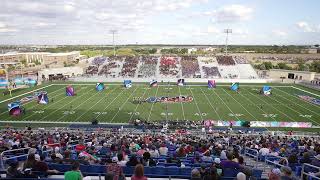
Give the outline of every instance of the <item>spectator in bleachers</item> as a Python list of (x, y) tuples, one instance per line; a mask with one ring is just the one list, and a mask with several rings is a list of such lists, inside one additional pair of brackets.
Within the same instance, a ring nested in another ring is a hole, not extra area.
[(209, 171), (204, 175), (203, 180), (218, 180), (219, 178), (218, 171), (217, 173), (217, 168), (213, 166), (211, 167), (210, 167)]
[(263, 144), (261, 150), (260, 148), (259, 153), (261, 156), (265, 156), (269, 154), (270, 152), (270, 150), (268, 149), (266, 144)]
[(186, 155), (186, 153), (184, 147), (180, 147), (179, 150), (178, 148), (176, 153), (177, 157), (185, 157)]
[(182, 75), (183, 77), (192, 78), (196, 78), (196, 75), (200, 73), (199, 65), (197, 60), (196, 57), (186, 56), (185, 56), (181, 58)]
[(236, 177), (236, 180), (246, 180), (246, 175), (244, 173), (240, 172), (239, 172)]
[(239, 160), (239, 164), (241, 172), (243, 172), (245, 175), (249, 177), (253, 175), (253, 171), (252, 167), (248, 166), (246, 166), (244, 162), (244, 158), (241, 156), (237, 159)]
[(233, 161), (233, 153), (229, 151), (226, 153), (227, 159), (228, 160), (224, 160), (220, 163), (222, 168), (239, 168), (239, 166), (240, 168), (239, 163)]
[(113, 157), (112, 159), (112, 163), (108, 164), (106, 168), (108, 170), (105, 172), (110, 173), (113, 175), (113, 180), (119, 180), (123, 179), (123, 173), (122, 168), (121, 166), (116, 163), (118, 163), (118, 159), (117, 157)]
[(202, 159), (203, 161), (208, 162), (213, 162), (213, 159), (210, 154), (210, 151), (206, 151), (203, 156)]
[(127, 162), (124, 158), (122, 153), (118, 153), (117, 157), (118, 159), (118, 165), (120, 165), (122, 167), (126, 166)]
[(320, 154), (318, 154), (318, 156), (317, 154), (313, 160), (312, 160), (311, 164), (315, 166), (320, 167)]
[(201, 180), (201, 175), (199, 170), (195, 168), (195, 170), (194, 168), (191, 172), (191, 180)]
[(217, 56), (216, 59), (217, 57), (217, 62), (221, 65), (235, 65), (235, 62), (233, 58), (231, 57), (233, 56)]
[(73, 160), (71, 158), (71, 152), (69, 151), (65, 151), (64, 154), (63, 163), (68, 164), (72, 164)]
[(311, 163), (312, 161), (310, 158), (310, 153), (308, 152), (304, 152), (301, 161), (300, 159), (300, 163)]
[(152, 159), (149, 152), (145, 152), (143, 155), (142, 162), (143, 165), (147, 167), (152, 166), (156, 166), (156, 162)]
[(45, 161), (45, 156), (43, 155), (40, 156), (40, 161), (38, 161), (35, 163), (34, 170), (37, 171), (48, 174), (56, 174), (60, 172), (56, 170), (50, 170), (47, 163)]
[(33, 169), (35, 166), (36, 162), (35, 158), (35, 154), (29, 154), (26, 161), (24, 162), (23, 166), (23, 170), (29, 169)]
[(151, 149), (149, 151), (151, 158), (158, 158), (160, 156), (159, 152), (156, 148), (156, 146), (151, 146)]
[(21, 178), (25, 177), (23, 173), (18, 169), (19, 165), (19, 162), (18, 161), (14, 161), (10, 163), (8, 168), (6, 172), (6, 177), (9, 178)]
[(296, 180), (298, 179), (294, 176), (292, 171), (290, 167), (286, 166), (284, 166), (280, 168), (281, 172), (281, 180)]
[(166, 144), (162, 144), (160, 148), (159, 149), (159, 154), (162, 156), (166, 156), (168, 152), (168, 148), (164, 145)]
[(135, 165), (139, 164), (139, 162), (136, 156), (137, 155), (132, 154), (129, 160), (126, 164), (128, 166), (137, 166)]
[(68, 171), (64, 173), (64, 180), (82, 180), (83, 178), (82, 174), (80, 170), (80, 163), (76, 161), (71, 165), (71, 171)]
[(280, 180), (281, 174), (281, 173), (280, 169), (276, 168), (272, 169), (268, 174), (268, 176), (269, 180)]
[(139, 164), (135, 166), (134, 174), (132, 175), (131, 180), (147, 180), (147, 178), (148, 177), (144, 176), (144, 166), (141, 164)]

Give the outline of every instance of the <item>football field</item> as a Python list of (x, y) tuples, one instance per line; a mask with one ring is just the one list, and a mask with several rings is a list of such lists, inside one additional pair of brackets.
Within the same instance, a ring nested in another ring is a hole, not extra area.
[[(48, 92), (49, 104), (39, 104), (34, 100), (24, 104), (25, 113), (18, 117), (13, 117), (9, 116), (7, 105), (11, 102), (33, 94), (33, 92), (29, 92), (18, 94), (14, 94), (12, 99), (7, 96), (1, 98), (0, 105), (1, 110), (0, 115), (0, 121), (16, 121), (27, 122), (31, 121), (46, 122), (91, 122), (91, 120), (96, 119), (101, 123), (127, 123), (131, 120), (137, 119), (153, 121), (176, 120), (194, 120), (198, 121), (207, 120), (236, 120), (259, 121), (277, 121), (300, 122), (312, 122), (313, 125), (319, 125), (320, 121), (320, 106), (300, 99), (297, 95), (306, 95), (315, 98), (320, 99), (320, 92), (299, 86), (285, 86), (277, 84), (271, 85), (273, 94), (270, 96), (264, 96), (259, 94), (262, 85), (240, 85), (241, 89), (239, 93), (230, 90), (228, 85), (219, 85), (214, 89), (208, 89), (206, 85), (193, 85), (181, 87), (170, 85), (162, 85), (150, 88), (147, 84), (137, 84), (128, 89), (119, 84), (106, 84), (106, 90), (99, 92), (96, 91), (94, 82), (90, 84), (73, 84), (77, 96), (68, 97), (65, 92), (66, 84), (50, 84), (38, 91), (44, 91)], [(180, 95), (187, 96), (193, 96), (193, 102), (150, 103), (146, 102), (140, 103), (134, 103), (133, 100), (137, 98), (146, 99), (150, 97), (175, 97)]]

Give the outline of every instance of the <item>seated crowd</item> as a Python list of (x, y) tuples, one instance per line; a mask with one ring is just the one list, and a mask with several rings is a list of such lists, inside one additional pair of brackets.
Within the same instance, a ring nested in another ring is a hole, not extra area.
[(179, 62), (178, 57), (164, 57), (164, 56), (160, 58), (160, 68), (159, 66), (160, 73), (161, 75), (170, 76), (177, 76), (179, 72), (179, 70), (178, 66)]
[(104, 62), (108, 59), (105, 57), (95, 57), (92, 62), (92, 65), (96, 65), (99, 66), (103, 64), (104, 64)]
[(195, 78), (196, 76), (196, 75), (200, 74), (200, 71), (198, 61), (196, 57), (187, 56), (183, 56), (181, 59), (182, 76), (188, 78)]
[(147, 56), (143, 56), (142, 58), (141, 56), (141, 65), (138, 72), (139, 73), (138, 77), (155, 77), (156, 75), (156, 69), (158, 58), (156, 57)]
[(233, 56), (233, 58), (236, 62), (238, 64), (248, 64), (248, 62), (246, 58), (242, 56)]
[(91, 75), (99, 73), (98, 72), (98, 66), (94, 66), (96, 65), (92, 66), (89, 66), (86, 70), (86, 74), (90, 74)]
[(139, 62), (139, 57), (126, 57), (124, 61), (124, 63), (122, 69), (120, 73), (120, 76), (125, 77), (134, 77), (137, 69), (137, 66)]
[(204, 78), (217, 77), (221, 77), (220, 73), (217, 67), (210, 67), (202, 66), (202, 69), (204, 73)]
[(218, 64), (223, 65), (235, 65), (235, 62), (233, 58), (231, 57), (233, 56), (218, 56), (216, 57), (217, 59)]
[[(17, 178), (22, 177), (36, 177), (35, 172), (41, 172), (47, 174), (65, 173), (65, 177), (81, 176), (87, 172), (81, 173), (79, 169), (80, 165), (100, 165), (105, 167), (106, 178), (117, 179), (124, 176), (124, 169), (128, 167), (135, 167), (135, 171), (131, 179), (147, 179), (143, 173), (143, 168), (153, 167), (162, 168), (167, 166), (185, 169), (190, 169), (191, 179), (217, 179), (221, 176), (225, 176), (230, 175), (227, 169), (238, 169), (237, 173), (233, 175), (240, 179), (253, 178), (256, 171), (252, 166), (246, 164), (244, 157), (240, 155), (241, 151), (245, 147), (258, 150), (262, 156), (266, 156), (270, 154), (287, 157), (288, 163), (280, 169), (273, 169), (269, 174), (270, 179), (280, 179), (280, 176), (284, 176), (288, 179), (294, 179), (293, 166), (299, 163), (310, 163), (316, 166), (320, 167), (320, 147), (316, 138), (302, 138), (296, 139), (288, 137), (282, 137), (265, 135), (255, 136), (229, 135), (224, 132), (217, 132), (208, 136), (170, 133), (166, 134), (161, 133), (151, 134), (146, 133), (142, 134), (129, 133), (128, 131), (120, 132), (112, 132), (100, 129), (101, 130), (93, 132), (78, 130), (74, 131), (57, 129), (53, 131), (37, 130), (18, 130), (8, 129), (2, 132), (0, 142), (1, 151), (29, 147), (27, 159), (20, 168), (17, 159), (6, 160), (6, 162), (9, 166), (7, 170), (7, 177)], [(71, 171), (65, 172), (60, 172), (52, 168), (54, 164), (70, 164)], [(20, 151), (14, 153), (23, 153)]]

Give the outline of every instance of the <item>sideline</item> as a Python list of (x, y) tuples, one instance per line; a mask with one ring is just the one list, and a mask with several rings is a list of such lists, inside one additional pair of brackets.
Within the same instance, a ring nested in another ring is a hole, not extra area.
[(320, 97), (320, 95), (314, 93), (301, 89), (294, 86), (290, 86), (293, 88), (307, 93), (311, 94), (315, 96)]
[(51, 84), (46, 86), (45, 86), (41, 88), (36, 89), (22, 94), (15, 96), (5, 100), (1, 101), (0, 100), (0, 104), (8, 101), (14, 99), (25, 95), (39, 90), (49, 87), (53, 86), (55, 84)]

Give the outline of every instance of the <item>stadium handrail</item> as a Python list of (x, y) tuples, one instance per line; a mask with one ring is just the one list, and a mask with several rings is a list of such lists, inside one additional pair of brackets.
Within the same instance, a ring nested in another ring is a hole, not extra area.
[[(18, 158), (22, 157), (26, 157), (30, 154), (24, 154), (16, 156), (11, 157), (4, 159), (3, 158), (2, 154), (1, 152), (1, 157), (0, 162), (1, 160), (1, 165), (0, 169), (4, 169), (4, 161), (8, 161), (9, 160)], [(44, 151), (42, 151), (42, 153), (47, 152), (45, 153), (53, 151), (51, 148), (50, 150)], [(29, 149), (27, 148), (22, 148), (19, 150), (25, 149)]]
[(28, 150), (32, 148), (30, 147), (25, 147), (27, 148), (22, 148), (9, 150), (3, 151), (0, 155), (0, 168), (3, 169), (4, 168), (4, 164), (3, 159), (5, 153), (11, 152), (20, 151), (28, 149)]
[[(255, 149), (250, 148), (246, 147), (245, 146), (244, 153), (244, 154), (253, 158), (256, 160), (255, 167), (257, 167), (258, 160), (259, 154), (259, 152)], [(256, 153), (256, 155), (252, 154), (254, 153), (249, 153), (249, 151), (252, 151)]]
[(320, 167), (312, 165), (307, 163), (303, 163), (301, 173), (301, 178), (302, 180), (304, 175), (306, 175), (308, 177), (310, 177), (315, 179), (319, 179), (320, 180), (320, 177), (318, 177), (314, 175), (307, 172), (304, 172), (306, 166), (314, 168), (319, 170), (320, 173)]
[[(269, 154), (265, 156), (265, 163), (267, 164), (269, 163), (277, 167), (277, 166), (282, 167), (287, 166), (289, 163), (287, 158), (285, 157), (278, 156)], [(273, 161), (275, 160), (269, 160), (270, 157), (273, 157), (281, 159), (279, 160), (284, 159), (286, 163), (286, 165), (281, 164), (278, 162)], [(264, 166), (264, 168), (265, 170), (266, 166)]]

